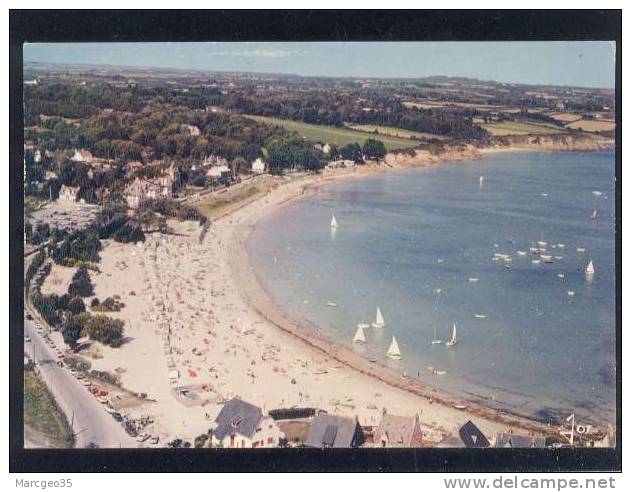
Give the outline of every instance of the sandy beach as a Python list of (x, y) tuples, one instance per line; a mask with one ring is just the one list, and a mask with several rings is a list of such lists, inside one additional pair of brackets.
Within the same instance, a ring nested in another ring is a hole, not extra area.
[[(371, 362), (352, 350), (320, 338), (285, 315), (259, 283), (249, 261), (245, 245), (252, 230), (261, 218), (333, 180), (358, 178), (398, 167), (432, 164), (447, 159), (472, 159), (497, 150), (470, 149), (442, 157), (420, 156), (407, 162), (392, 160), (385, 166), (368, 166), (326, 172), (321, 175), (289, 179), (266, 195), (214, 221), (200, 242), (201, 227), (195, 222), (168, 222), (174, 234), (149, 233), (145, 242), (137, 245), (104, 241), (99, 273), (91, 273), (96, 295), (100, 300), (118, 294), (126, 306), (111, 316), (125, 320), (127, 342), (115, 349), (95, 343), (87, 353), (93, 368), (117, 374), (126, 391), (147, 393), (147, 398), (120, 405), (122, 411), (132, 417), (150, 415), (154, 421), (149, 431), (161, 437), (161, 442), (175, 438), (191, 440), (211, 427), (222, 401), (236, 396), (262, 407), (264, 411), (295, 406), (321, 408), (329, 412), (358, 418), (362, 425), (378, 425), (383, 410), (400, 415), (419, 414), (426, 442), (436, 442), (471, 419), (490, 437), (509, 429), (539, 434), (550, 430), (542, 424), (444, 395), (393, 370)], [(74, 270), (55, 265), (43, 288), (44, 292), (64, 292)]]

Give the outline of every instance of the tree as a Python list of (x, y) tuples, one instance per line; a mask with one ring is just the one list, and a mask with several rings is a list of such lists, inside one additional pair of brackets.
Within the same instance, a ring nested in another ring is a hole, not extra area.
[(69, 345), (72, 350), (76, 350), (77, 346), (77, 341), (81, 338), (85, 326), (90, 317), (88, 313), (83, 313), (73, 316), (71, 316), (67, 319), (62, 328), (62, 334), (64, 342)]
[(367, 139), (362, 147), (362, 151), (364, 156), (370, 159), (382, 159), (386, 154), (386, 150), (385, 145), (381, 141), (374, 139)]
[(89, 274), (85, 266), (81, 266), (74, 275), (71, 283), (68, 290), (69, 294), (73, 296), (89, 297), (89, 296), (93, 295), (93, 288)]
[(363, 162), (362, 155), (362, 149), (357, 142), (348, 144), (340, 149), (340, 152), (343, 158), (347, 160), (351, 160), (355, 162)]
[(112, 347), (120, 347), (123, 341), (124, 327), (124, 321), (117, 319), (113, 319), (104, 315), (99, 315), (95, 316), (91, 316), (85, 327), (85, 330), (90, 339), (95, 340)]
[(83, 312), (85, 312), (86, 308), (84, 303), (81, 297), (75, 296), (76, 297), (72, 297), (68, 303), (68, 310), (74, 315), (79, 314)]

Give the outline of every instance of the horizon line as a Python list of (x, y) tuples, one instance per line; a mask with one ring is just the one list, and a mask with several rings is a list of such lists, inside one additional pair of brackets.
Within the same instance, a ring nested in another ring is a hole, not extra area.
[(126, 69), (132, 69), (169, 70), (185, 72), (233, 74), (272, 75), (288, 77), (294, 77), (318, 79), (347, 80), (357, 79), (368, 80), (425, 80), (434, 78), (461, 79), (501, 85), (510, 85), (540, 87), (550, 87), (580, 89), (609, 90), (616, 91), (616, 87), (596, 86), (563, 85), (540, 83), (516, 82), (503, 82), (491, 79), (486, 80), (460, 75), (444, 75), (436, 74), (427, 76), (409, 77), (389, 77), (385, 76), (381, 77), (354, 75), (343, 76), (321, 75), (304, 75), (297, 73), (236, 70), (207, 69), (195, 68), (182, 68), (165, 66), (147, 65), (122, 65), (103, 63), (59, 62), (51, 62), (31, 61), (23, 60), (23, 69), (30, 65), (44, 65), (73, 67), (77, 66), (96, 67), (108, 67)]

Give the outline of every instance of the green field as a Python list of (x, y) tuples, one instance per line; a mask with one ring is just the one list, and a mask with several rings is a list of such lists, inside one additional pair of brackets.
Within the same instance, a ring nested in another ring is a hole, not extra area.
[(28, 426), (38, 433), (46, 439), (50, 447), (61, 448), (68, 448), (73, 446), (73, 436), (68, 422), (65, 416), (58, 407), (54, 399), (43, 382), (38, 378), (32, 370), (24, 370), (24, 425)]
[(328, 126), (314, 125), (291, 120), (253, 115), (242, 115), (260, 122), (281, 126), (291, 131), (295, 131), (308, 140), (315, 142), (322, 142), (342, 146), (356, 142), (362, 145), (368, 138), (377, 138), (382, 141), (388, 151), (397, 149), (415, 147), (419, 143), (407, 138), (401, 138), (385, 135), (374, 136), (367, 133), (346, 128), (340, 128)]
[(384, 136), (396, 137), (408, 139), (416, 138), (419, 139), (433, 139), (446, 140), (447, 137), (440, 135), (422, 132), (417, 132), (394, 127), (370, 125), (369, 124), (363, 125), (358, 125), (346, 123), (346, 126), (351, 129), (363, 132), (373, 133), (376, 129), (379, 135), (380, 136), (374, 138), (381, 138)]
[(553, 125), (521, 122), (507, 121), (500, 122), (480, 125), (485, 129), (493, 136), (524, 135), (537, 135), (554, 134), (567, 133), (565, 129)]

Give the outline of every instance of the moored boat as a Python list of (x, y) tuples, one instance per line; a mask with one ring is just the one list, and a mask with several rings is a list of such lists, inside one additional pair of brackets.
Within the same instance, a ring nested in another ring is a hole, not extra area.
[(331, 221), (330, 225), (332, 229), (336, 229), (338, 227), (338, 223), (336, 218), (335, 215), (332, 215)]
[(360, 326), (359, 325), (353, 339), (353, 342), (362, 344), (366, 343), (366, 340), (364, 332), (362, 327)]
[(377, 307), (376, 317), (375, 318), (375, 322), (371, 323), (374, 328), (383, 328), (385, 325), (385, 321), (381, 311), (379, 307)]
[(399, 347), (396, 339), (393, 335), (391, 343), (386, 354), (388, 358), (399, 360), (397, 359), (401, 359), (401, 355)]
[(452, 334), (451, 339), (447, 341), (445, 345), (449, 347), (451, 347), (457, 344), (457, 326), (455, 322), (453, 324)]

